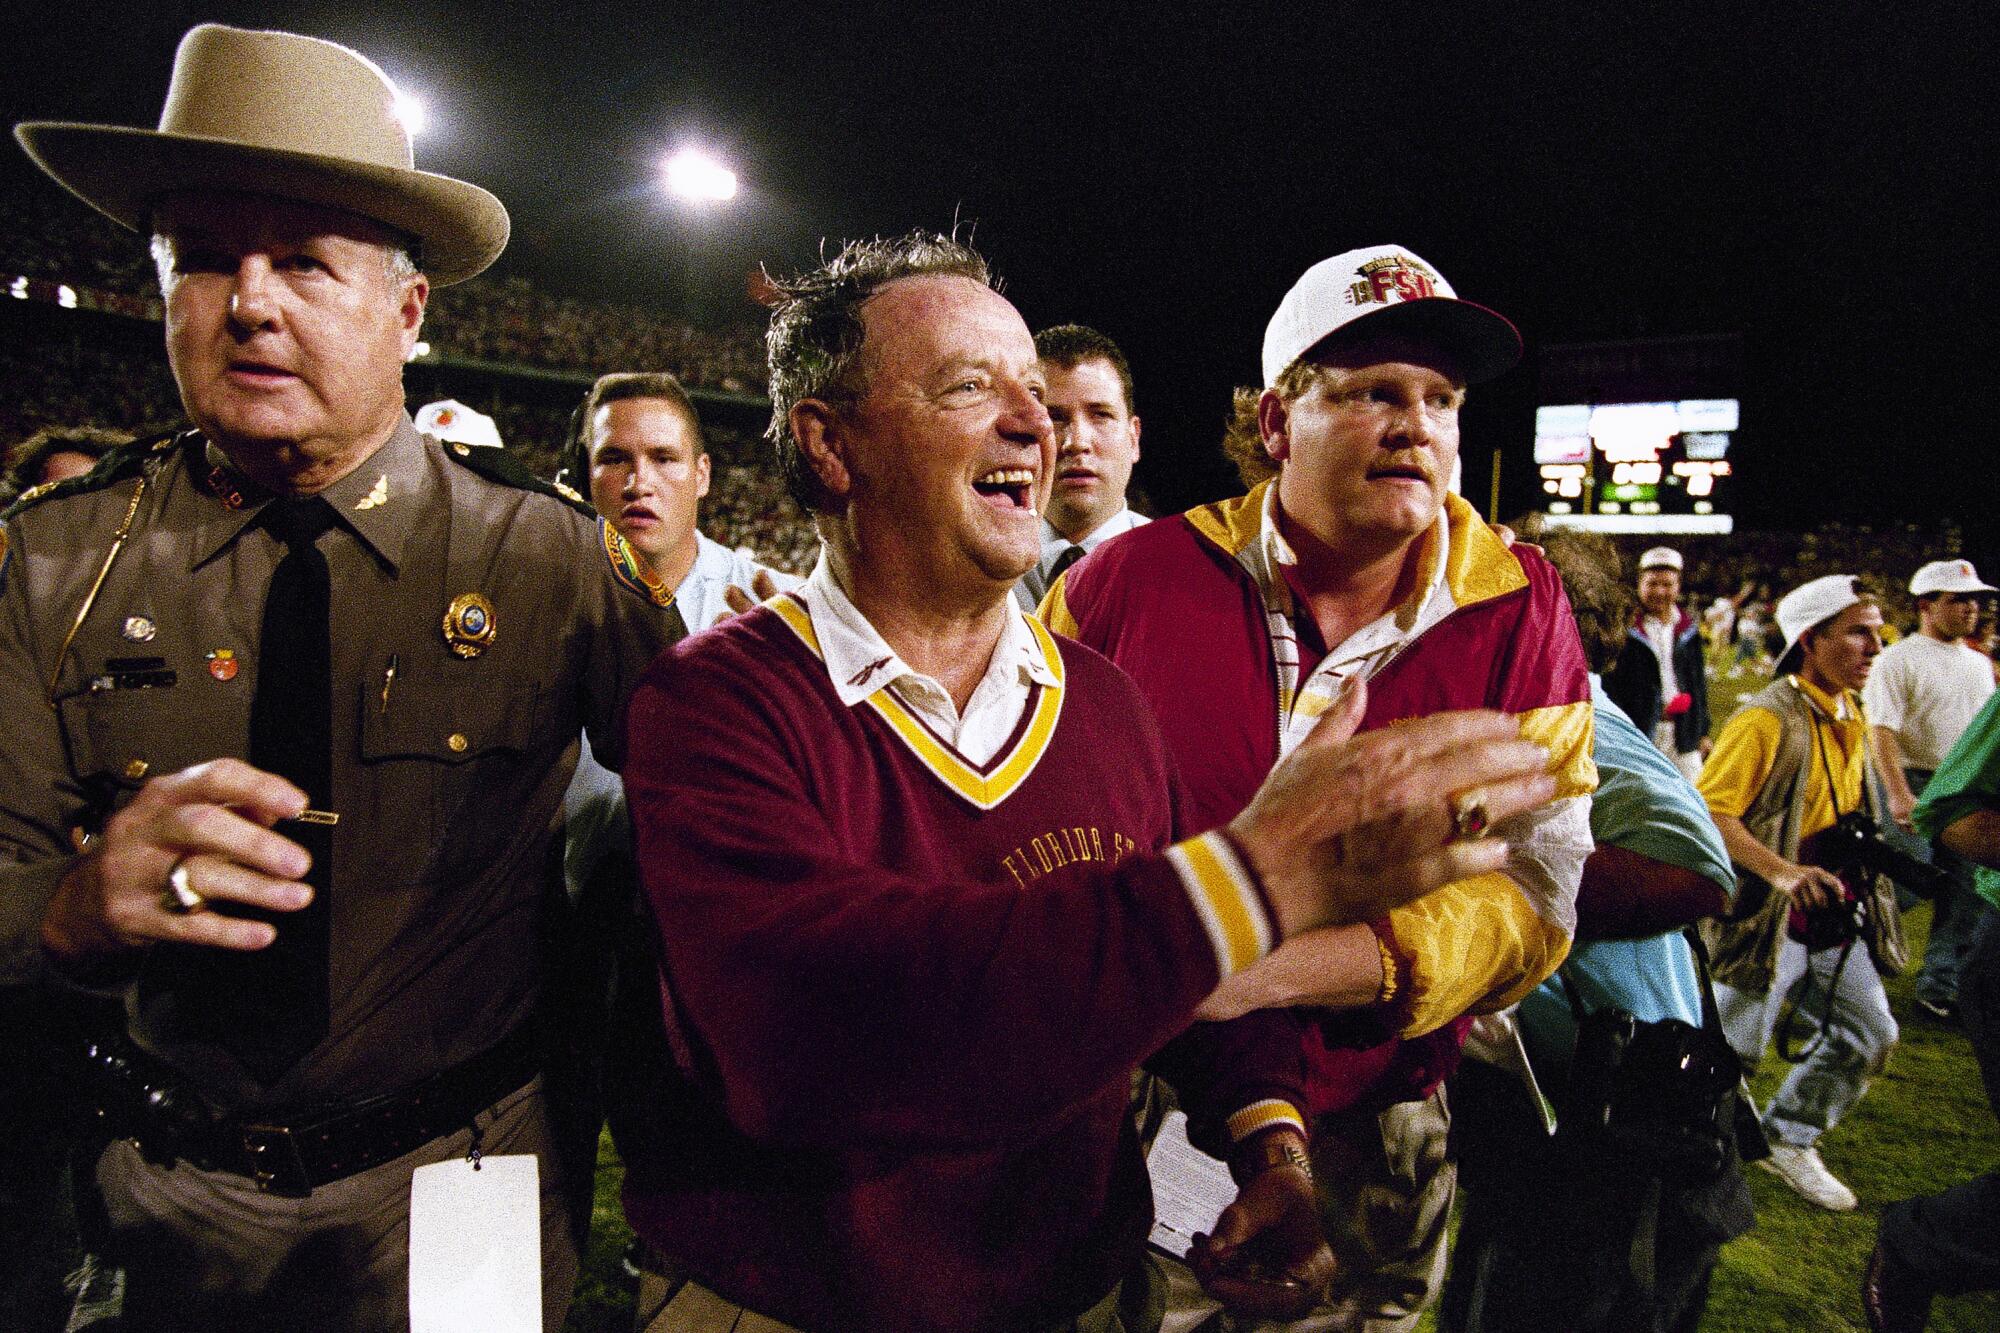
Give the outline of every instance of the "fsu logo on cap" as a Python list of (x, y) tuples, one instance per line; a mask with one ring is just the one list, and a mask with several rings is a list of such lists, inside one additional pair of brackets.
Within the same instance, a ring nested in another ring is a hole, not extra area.
[(1359, 266), (1360, 279), (1349, 286), (1348, 295), (1350, 303), (1357, 306), (1375, 303), (1386, 303), (1436, 297), (1438, 276), (1406, 255), (1392, 255), (1371, 260)]

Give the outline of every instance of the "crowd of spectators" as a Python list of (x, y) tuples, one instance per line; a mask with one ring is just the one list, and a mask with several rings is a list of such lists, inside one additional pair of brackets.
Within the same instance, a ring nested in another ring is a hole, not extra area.
[[(755, 329), (704, 330), (645, 308), (581, 301), (544, 292), (523, 278), (489, 275), (433, 292), (425, 329), (432, 356), (598, 374), (637, 367), (669, 369), (687, 385), (761, 396), (764, 373), (762, 343)], [(0, 193), (0, 275), (45, 280), (139, 302), (129, 312), (159, 317), (157, 284), (151, 260), (128, 232), (82, 209), (46, 181), (34, 180)]]
[(582, 302), (545, 293), (522, 278), (486, 276), (433, 293), (425, 334), (435, 355), (599, 374), (640, 367), (668, 368), (687, 385), (761, 396), (765, 370), (761, 340), (747, 331), (711, 333), (641, 308)]

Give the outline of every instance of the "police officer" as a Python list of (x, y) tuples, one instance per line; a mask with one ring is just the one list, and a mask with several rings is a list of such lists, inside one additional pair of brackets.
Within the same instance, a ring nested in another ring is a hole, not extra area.
[(496, 451), (442, 445), (414, 431), (400, 384), (431, 286), (473, 277), (505, 246), (506, 210), (476, 186), (415, 170), (387, 77), (355, 51), (303, 36), (202, 25), (183, 39), (159, 131), (31, 122), (16, 135), (41, 167), (95, 209), (151, 237), (162, 278), (169, 359), (194, 431), (133, 446), (84, 478), (22, 501), (0, 529), (0, 666), (0, 978), (119, 995), (127, 1030), (97, 1052), (119, 1138), (96, 1161), (108, 1255), (130, 1274), (126, 1314), (141, 1327), (401, 1327), (406, 1303), (410, 1177), (417, 1166), (480, 1153), (540, 1154), (544, 1319), (560, 1326), (576, 1267), (529, 1021), (538, 1001), (538, 912), (552, 888), (551, 836), (580, 728), (617, 765), (626, 686), (681, 626), (616, 535)]

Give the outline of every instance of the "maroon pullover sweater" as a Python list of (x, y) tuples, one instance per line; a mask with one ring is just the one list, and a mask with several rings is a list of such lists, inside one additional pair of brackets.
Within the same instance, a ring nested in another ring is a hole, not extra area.
[[(681, 1157), (626, 1183), (626, 1211), (639, 1232), (733, 1302), (810, 1330), (1019, 1330), (1078, 1313), (1101, 1300), (1138, 1255), (1150, 1223), (1150, 1193), (1126, 1114), (1132, 1068), (1176, 1035), (1221, 974), (1217, 945), (1181, 863), (1155, 854), (1175, 833), (1170, 765), (1157, 726), (1129, 680), (1092, 651), (1059, 640), (1064, 686), (1038, 690), (1014, 738), (980, 771), (904, 714), (838, 700), (795, 598), (784, 614), (767, 606), (681, 644), (657, 661), (632, 698), (627, 783), (642, 873), (661, 931), (669, 1021), (685, 1078)], [(1168, 1059), (1196, 1116), (1214, 1120), (1259, 1098), (1302, 1096), (1296, 1029), (1205, 1024)]]

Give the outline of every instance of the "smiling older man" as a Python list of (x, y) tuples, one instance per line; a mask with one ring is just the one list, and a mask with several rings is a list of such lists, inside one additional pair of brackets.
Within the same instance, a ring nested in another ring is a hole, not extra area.
[[(1034, 343), (976, 254), (941, 237), (851, 245), (825, 267), (786, 285), (769, 334), (774, 437), (792, 490), (818, 516), (825, 556), (803, 587), (685, 643), (651, 671), (632, 701), (628, 786), (645, 883), (659, 922), (670, 1025), (689, 1089), (679, 1156), (628, 1176), (625, 1205), (636, 1229), (688, 1272), (653, 1328), (733, 1328), (742, 1312), (812, 1330), (1141, 1330), (1158, 1323), (1156, 1279), (1142, 1259), (1151, 1200), (1126, 1113), (1133, 1066), (1159, 1049), (1198, 1125), (1296, 1099), (1297, 1030), (1261, 1016), (1174, 1039), (1217, 983), (1301, 929), (1364, 918), (1504, 853), (1489, 842), (1453, 840), (1448, 795), (1475, 788), (1500, 812), (1546, 800), (1545, 755), (1494, 715), (1462, 715), (1345, 744), (1352, 708), (1315, 733), (1228, 826), (1204, 833), (1178, 819), (1166, 750), (1131, 684), (1095, 654), (1053, 637), (1011, 600), (1011, 586), (1034, 561), (1055, 452)], [(1293, 1157), (1241, 1161), (1242, 1206), (1273, 1243), (1260, 1257), (1291, 1282), (1319, 1279), (1309, 1177)]]
[[(388, 79), (356, 52), (304, 36), (202, 25), (183, 40), (159, 132), (38, 122), (16, 132), (44, 170), (121, 225), (154, 233), (172, 368), (193, 430), (139, 444), (10, 513), (0, 535), (0, 705), (10, 729), (0, 753), (0, 979), (98, 991), (124, 1000), (127, 1032), (102, 1034), (101, 1106), (117, 1136), (96, 1163), (108, 1224), (104, 1252), (129, 1273), (126, 1317), (136, 1328), (383, 1328), (406, 1325), (412, 1170), (481, 1151), (539, 1156), (543, 1315), (559, 1327), (576, 1267), (529, 1022), (539, 1002), (538, 918), (551, 892), (551, 832), (580, 728), (616, 761), (627, 686), (680, 626), (651, 600), (617, 536), (491, 450), (445, 449), (412, 428), (400, 383), (432, 286), (478, 274), (505, 245), (506, 211), (478, 187), (414, 170)], [(479, 1227), (483, 1193), (453, 1213), (454, 1226)]]

